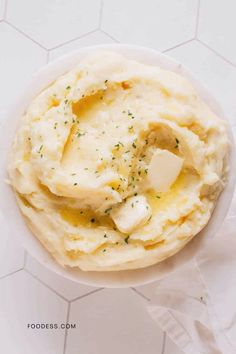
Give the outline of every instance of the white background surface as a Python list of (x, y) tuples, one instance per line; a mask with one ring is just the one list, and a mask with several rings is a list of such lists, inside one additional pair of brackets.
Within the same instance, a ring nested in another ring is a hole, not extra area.
[[(209, 86), (224, 108), (236, 133), (236, 22), (234, 18), (236, 11), (236, 0), (182, 0), (103, 0), (57, 0), (0, 0), (0, 129), (5, 117), (5, 113), (14, 100), (21, 91), (33, 72), (48, 62), (65, 53), (83, 46), (106, 43), (123, 42), (146, 45), (167, 53), (193, 70), (205, 84)], [(0, 350), (5, 354), (142, 354), (181, 354), (175, 345), (169, 341), (148, 315), (145, 309), (153, 285), (134, 289), (112, 290), (99, 289), (77, 284), (61, 278), (41, 266), (10, 239), (6, 238), (4, 230), (0, 229)], [(61, 323), (67, 321), (77, 324), (77, 328), (68, 330), (27, 330), (27, 323)], [(229, 211), (231, 215), (236, 214), (236, 197)]]

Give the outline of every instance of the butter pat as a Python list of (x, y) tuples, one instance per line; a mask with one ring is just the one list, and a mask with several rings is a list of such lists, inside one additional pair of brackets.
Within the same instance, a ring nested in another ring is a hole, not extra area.
[(153, 155), (148, 169), (148, 178), (151, 185), (157, 192), (167, 192), (171, 186), (177, 178), (182, 168), (183, 164), (183, 159), (172, 153), (167, 150), (158, 149)]
[(135, 196), (130, 198), (124, 203), (123, 203), (118, 207), (111, 211), (111, 217), (120, 231), (124, 233), (129, 233), (136, 228), (146, 223), (152, 214), (151, 209), (144, 196)]

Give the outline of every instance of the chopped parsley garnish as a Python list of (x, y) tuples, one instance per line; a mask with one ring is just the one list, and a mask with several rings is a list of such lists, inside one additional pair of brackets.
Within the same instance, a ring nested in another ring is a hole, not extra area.
[(67, 86), (66, 89), (66, 90), (70, 90), (71, 88), (71, 86)]
[(128, 235), (124, 240), (126, 243), (127, 245), (130, 237), (130, 236)]
[(85, 135), (87, 133), (82, 133), (78, 131), (76, 135), (78, 136), (76, 137), (80, 137)]
[(78, 185), (78, 183), (74, 183), (74, 186)]
[(179, 144), (179, 141), (176, 137), (175, 139), (176, 143), (175, 148), (178, 148)]
[(112, 210), (112, 207), (108, 208), (103, 212), (107, 214), (108, 213)]
[(43, 145), (41, 145), (38, 151), (38, 153), (42, 153), (41, 152), (43, 148)]
[(133, 115), (132, 112), (131, 113), (128, 109), (128, 116), (132, 116)]
[(134, 148), (136, 148), (137, 147), (134, 141), (132, 144), (133, 149)]
[(106, 84), (108, 82), (107, 78), (104, 82)]
[(119, 141), (118, 143), (114, 145), (117, 150), (121, 147), (119, 146), (124, 146), (123, 143)]

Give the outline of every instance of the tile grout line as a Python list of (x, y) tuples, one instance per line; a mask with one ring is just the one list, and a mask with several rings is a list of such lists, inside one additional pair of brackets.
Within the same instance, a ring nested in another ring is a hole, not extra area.
[(99, 29), (101, 30), (102, 21), (103, 13), (103, 9), (104, 3), (103, 5), (103, 0), (101, 0), (100, 8), (99, 13)]
[(0, 277), (0, 280), (2, 280), (15, 274), (19, 272), (25, 270), (21, 267), (20, 269), (13, 271)]
[(204, 46), (209, 50), (213, 52), (215, 55), (219, 57), (234, 68), (235, 70), (236, 68), (236, 64), (235, 64), (226, 58), (211, 47), (208, 45), (203, 41), (198, 38), (196, 38), (196, 42), (197, 41)]
[(44, 50), (47, 51), (47, 48), (46, 48), (38, 42), (32, 38), (23, 31), (11, 23), (7, 20), (3, 21), (13, 29), (22, 35), (26, 38), (28, 39), (40, 47)]
[(71, 303), (86, 297), (93, 294), (98, 292), (104, 290), (104, 288), (100, 288), (93, 290), (83, 295), (77, 297), (69, 301), (71, 302)]
[(163, 334), (163, 340), (161, 354), (165, 354), (166, 342), (166, 335), (167, 335), (165, 331)]
[[(68, 334), (68, 330), (66, 327), (64, 337), (63, 353), (64, 354), (66, 353), (67, 340)], [(66, 319), (66, 323), (69, 323), (70, 313), (71, 306), (71, 302), (69, 301), (68, 300), (67, 314)]]
[(109, 34), (109, 33), (102, 29), (100, 29), (101, 32), (106, 35), (111, 39), (117, 43), (119, 43), (121, 42), (114, 37)]
[(199, 25), (200, 13), (201, 0), (198, 0), (197, 10), (196, 19), (195, 34), (195, 40), (197, 37)]
[(65, 301), (68, 302), (68, 299), (67, 299), (55, 290), (52, 288), (38, 277), (32, 273), (26, 268), (25, 270), (24, 268), (25, 272), (26, 272), (32, 277), (43, 285), (50, 290), (55, 294)]
[(150, 302), (151, 301), (150, 298), (146, 297), (143, 293), (137, 290), (137, 289), (133, 287), (129, 288), (134, 292), (140, 297), (141, 297), (147, 301)]
[(61, 47), (65, 45), (70, 44), (70, 43), (83, 38), (89, 35), (94, 33), (99, 30), (99, 28), (95, 28), (95, 29), (88, 32), (82, 35), (76, 37), (64, 42), (53, 47), (51, 47), (48, 49), (46, 49), (50, 52)]
[(7, 15), (8, 1), (9, 0), (5, 0), (4, 6), (3, 19), (4, 20), (6, 20)]
[(194, 37), (190, 39), (180, 43), (170, 48), (163, 50), (162, 53), (166, 53), (170, 51), (178, 48), (186, 44), (190, 43), (195, 40), (195, 37)]

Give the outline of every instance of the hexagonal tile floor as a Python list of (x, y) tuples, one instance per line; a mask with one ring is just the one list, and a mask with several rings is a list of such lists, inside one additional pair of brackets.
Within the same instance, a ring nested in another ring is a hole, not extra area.
[[(6, 122), (6, 112), (33, 73), (47, 62), (53, 60), (63, 54), (80, 47), (96, 44), (119, 42), (126, 42), (149, 46), (165, 52), (190, 67), (201, 80), (210, 87), (222, 104), (229, 117), (231, 125), (236, 133), (236, 44), (234, 37), (236, 26), (234, 19), (236, 4), (234, 0), (222, 1), (206, 0), (202, 1), (196, 0), (151, 0), (147, 1), (123, 0), (89, 0), (85, 1), (67, 0), (0, 0), (0, 75), (1, 79), (0, 126), (3, 133)], [(17, 245), (5, 229), (0, 215), (1, 234), (0, 241), (0, 337), (3, 352), (9, 354), (72, 354), (81, 353), (85, 354), (136, 353), (180, 354), (181, 352), (169, 338), (161, 331), (147, 314), (145, 307), (155, 288), (155, 284), (134, 289), (112, 290), (95, 288), (78, 284), (62, 278), (46, 269)], [(229, 215), (236, 215), (236, 196), (234, 197)], [(0, 154), (4, 153), (0, 141)], [(48, 328), (37, 328), (40, 324)], [(64, 328), (67, 322), (71, 328)]]

